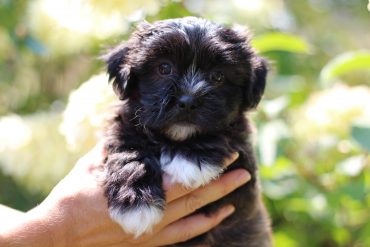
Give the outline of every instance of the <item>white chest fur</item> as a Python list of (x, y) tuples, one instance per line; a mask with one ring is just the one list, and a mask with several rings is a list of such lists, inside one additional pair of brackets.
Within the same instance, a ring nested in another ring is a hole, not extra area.
[(170, 176), (173, 183), (179, 183), (189, 188), (195, 188), (199, 187), (208, 183), (219, 176), (223, 169), (223, 167), (219, 165), (215, 165), (209, 164), (204, 162), (199, 164), (188, 160), (180, 154), (177, 154), (171, 157), (163, 151), (160, 160), (161, 166), (163, 171)]
[(173, 140), (182, 141), (192, 136), (198, 132), (198, 131), (197, 127), (193, 125), (175, 124), (174, 124), (166, 130), (166, 132), (167, 136)]

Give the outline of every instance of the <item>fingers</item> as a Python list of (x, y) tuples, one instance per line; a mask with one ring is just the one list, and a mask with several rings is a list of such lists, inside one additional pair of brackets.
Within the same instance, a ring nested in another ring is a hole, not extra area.
[(243, 184), (244, 184), (250, 180), (250, 174), (246, 170), (240, 169), (235, 170), (225, 174), (219, 179), (212, 182), (208, 185), (204, 187), (198, 189), (193, 192), (178, 199), (169, 203), (166, 210), (165, 215), (162, 221), (159, 225), (163, 227), (181, 218), (210, 203), (219, 199), (228, 194)]
[[(166, 174), (164, 174), (163, 181), (163, 187), (166, 192), (166, 197), (167, 203), (172, 201), (183, 196), (188, 193), (195, 190), (195, 189), (186, 188), (180, 184), (172, 184), (171, 181), (170, 177)], [(238, 158), (239, 154), (238, 153), (234, 153), (229, 157), (227, 157), (224, 161), (224, 167), (226, 167), (230, 165)]]
[(202, 214), (193, 215), (180, 220), (168, 226), (162, 230), (156, 235), (155, 239), (151, 240), (155, 242), (154, 246), (161, 245), (159, 246), (182, 242), (190, 239), (208, 231), (219, 224), (221, 221), (233, 213), (235, 209), (232, 205), (228, 205), (223, 207), (216, 212), (210, 216), (206, 216)]

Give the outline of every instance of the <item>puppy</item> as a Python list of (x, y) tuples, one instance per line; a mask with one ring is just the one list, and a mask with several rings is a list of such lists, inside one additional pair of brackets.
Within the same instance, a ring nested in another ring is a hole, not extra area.
[[(249, 140), (251, 128), (243, 113), (256, 107), (264, 92), (267, 69), (265, 60), (257, 56), (250, 45), (248, 35), (203, 19), (192, 17), (159, 21), (152, 24), (142, 23), (127, 41), (119, 45), (104, 56), (107, 66), (107, 70), (115, 91), (122, 100), (106, 134), (106, 146), (108, 153), (105, 164), (107, 173), (105, 185), (105, 190), (111, 217), (127, 232), (139, 236), (147, 232), (161, 220), (165, 206), (165, 193), (162, 187), (162, 174), (166, 173), (171, 176), (172, 181), (193, 188), (205, 185), (223, 173), (238, 168), (246, 169), (252, 176), (251, 181), (227, 196), (198, 210), (197, 213), (210, 214), (223, 205), (232, 203), (236, 208), (235, 213), (209, 232), (200, 236), (175, 246), (193, 246), (201, 244), (212, 246), (239, 246), (260, 247), (271, 246), (269, 221), (260, 197), (255, 157)], [(233, 152), (239, 152), (239, 157), (226, 171), (222, 165), (224, 159)]]

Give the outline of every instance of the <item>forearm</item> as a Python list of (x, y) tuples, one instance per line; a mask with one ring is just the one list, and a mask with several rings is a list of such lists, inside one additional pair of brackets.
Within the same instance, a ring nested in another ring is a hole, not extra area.
[(2, 220), (0, 224), (0, 247), (57, 247), (62, 246), (60, 242), (56, 241), (56, 232), (53, 228), (53, 224), (49, 221), (46, 215), (46, 212), (41, 212), (43, 211), (38, 208), (26, 213), (19, 213), (13, 218), (8, 217), (7, 221)]

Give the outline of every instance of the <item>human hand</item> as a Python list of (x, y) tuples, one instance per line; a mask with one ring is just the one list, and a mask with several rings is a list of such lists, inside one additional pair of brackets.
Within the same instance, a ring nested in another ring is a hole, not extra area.
[[(146, 247), (166, 245), (184, 241), (201, 234), (211, 229), (232, 213), (234, 209), (232, 205), (225, 206), (210, 216), (199, 214), (185, 217), (201, 207), (224, 196), (249, 180), (251, 176), (244, 170), (236, 170), (223, 175), (218, 179), (203, 187), (194, 190), (185, 188), (177, 184), (171, 184), (169, 178), (165, 175), (163, 185), (166, 191), (167, 204), (162, 221), (154, 227), (152, 233), (143, 235), (136, 239), (131, 235), (125, 233), (118, 224), (112, 221), (109, 216), (106, 200), (101, 182), (103, 173), (102, 163), (105, 156), (102, 145), (98, 145), (80, 160), (69, 174), (56, 186), (43, 203), (28, 213), (29, 219), (37, 219), (38, 225), (42, 227), (49, 237), (43, 240), (45, 245), (38, 243), (37, 246), (48, 246), (63, 247), (70, 246), (85, 247), (122, 246), (135, 246)], [(233, 157), (225, 161), (225, 166), (230, 165), (238, 156), (234, 155)]]

